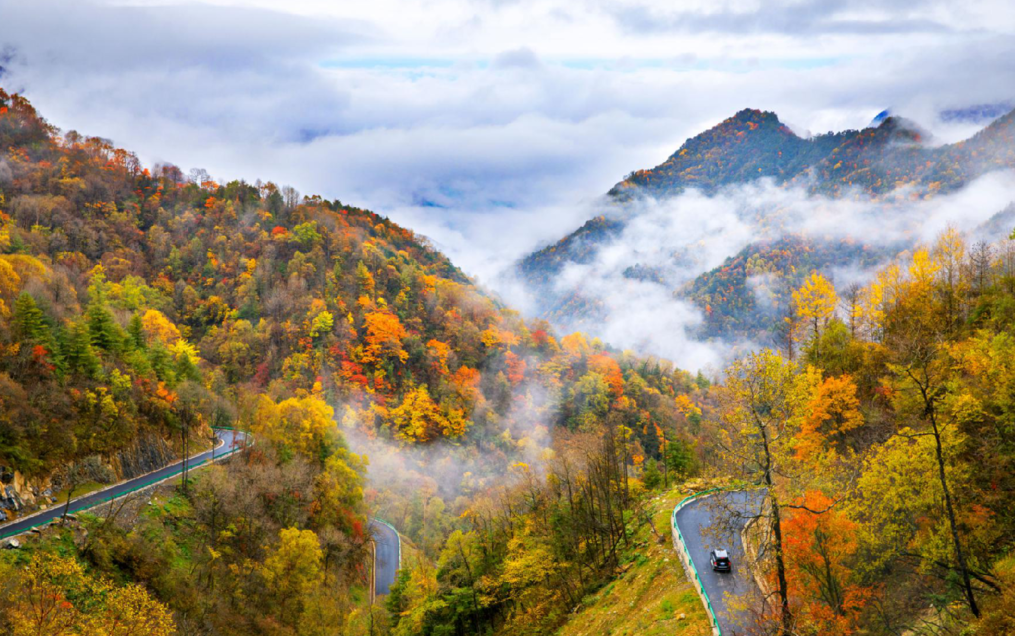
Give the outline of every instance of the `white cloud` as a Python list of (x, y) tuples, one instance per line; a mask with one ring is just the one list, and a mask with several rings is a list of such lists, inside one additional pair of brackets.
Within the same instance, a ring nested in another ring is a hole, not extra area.
[[(701, 342), (694, 333), (704, 320), (700, 310), (677, 293), (702, 273), (715, 268), (753, 242), (774, 240), (793, 233), (819, 240), (854, 239), (870, 246), (908, 246), (932, 244), (940, 232), (950, 226), (970, 233), (1015, 200), (1015, 173), (1007, 171), (988, 174), (955, 193), (924, 201), (901, 196), (897, 200), (877, 201), (862, 197), (835, 199), (809, 195), (802, 188), (784, 189), (765, 181), (726, 189), (710, 198), (693, 191), (664, 201), (644, 200), (625, 211), (631, 217), (617, 238), (592, 252), (589, 262), (567, 264), (553, 284), (559, 293), (576, 292), (602, 313), (563, 324), (564, 329), (580, 328), (615, 346), (660, 355), (690, 370), (721, 366), (736, 350), (754, 348), (754, 343)], [(840, 262), (826, 271), (840, 285), (869, 278), (870, 271), (861, 271), (856, 262)], [(774, 276), (756, 276), (746, 281), (764, 311), (774, 310), (767, 289), (779, 283)], [(512, 287), (516, 304), (535, 304), (522, 287)], [(627, 269), (636, 265), (654, 275), (632, 279)]]
[(631, 170), (657, 165), (686, 139), (746, 106), (773, 110), (797, 130), (818, 132), (864, 125), (885, 106), (925, 124), (946, 141), (970, 133), (970, 125), (936, 122), (940, 108), (1011, 100), (1015, 77), (1015, 7), (1002, 0), (832, 3), (805, 1), (648, 4), (639, 0), (376, 0), (365, 2), (238, 0), (199, 1), (187, 0), (0, 0), (1, 83), (8, 89), (22, 90), (55, 125), (105, 137), (138, 152), (145, 161), (172, 161), (184, 168), (205, 167), (218, 179), (269, 179), (375, 210), (432, 237), (466, 271), (493, 282), (497, 270), (541, 243), (559, 238), (591, 215), (597, 197)]

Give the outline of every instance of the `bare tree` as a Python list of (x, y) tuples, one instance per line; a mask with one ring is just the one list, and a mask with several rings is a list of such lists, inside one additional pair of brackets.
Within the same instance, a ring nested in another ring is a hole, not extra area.
[(287, 211), (291, 212), (299, 203), (300, 194), (296, 189), (288, 185), (286, 185), (281, 188), (281, 192), (284, 202)]
[(68, 515), (75, 491), (82, 485), (90, 480), (90, 471), (89, 460), (94, 460), (94, 458), (88, 458), (80, 462), (75, 462), (68, 467), (65, 474), (65, 482), (67, 486), (67, 495), (62, 518), (65, 523)]
[(975, 287), (974, 292), (977, 295), (982, 295), (991, 282), (992, 275), (993, 247), (988, 242), (980, 241), (973, 245), (969, 255), (969, 263)]
[(857, 282), (853, 282), (845, 287), (840, 298), (840, 302), (847, 317), (851, 336), (855, 338), (857, 329), (857, 319), (859, 312), (859, 306), (864, 286)]
[(190, 170), (188, 177), (190, 182), (199, 186), (204, 183), (211, 180), (210, 174), (204, 168), (194, 168)]
[(997, 264), (999, 271), (1001, 282), (1005, 287), (1009, 294), (1015, 294), (1015, 240), (1007, 239), (999, 243)]

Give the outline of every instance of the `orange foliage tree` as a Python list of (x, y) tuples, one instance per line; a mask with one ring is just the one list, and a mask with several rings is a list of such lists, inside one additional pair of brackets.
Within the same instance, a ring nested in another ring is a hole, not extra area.
[(832, 506), (832, 500), (819, 491), (809, 491), (791, 508), (784, 525), (784, 550), (787, 566), (787, 578), (794, 605), (798, 632), (805, 634), (833, 634), (847, 636), (856, 632), (861, 615), (871, 598), (874, 590), (857, 584), (850, 566), (858, 548), (856, 524)]
[(606, 380), (609, 390), (610, 395), (615, 401), (624, 395), (624, 378), (619, 365), (615, 359), (604, 353), (600, 353), (590, 357), (588, 363), (590, 369), (602, 375)]
[(407, 335), (404, 328), (396, 315), (386, 310), (368, 312), (365, 317), (366, 329), (366, 343), (362, 360), (365, 363), (376, 363), (387, 358), (395, 358), (404, 363), (408, 357), (402, 346), (402, 341)]
[(795, 449), (797, 457), (803, 460), (813, 460), (819, 455), (840, 455), (846, 450), (848, 434), (864, 424), (860, 411), (856, 385), (849, 375), (821, 379), (821, 371), (809, 366), (799, 377), (797, 385), (802, 385), (801, 390), (803, 403), (799, 415), (799, 429), (796, 434)]

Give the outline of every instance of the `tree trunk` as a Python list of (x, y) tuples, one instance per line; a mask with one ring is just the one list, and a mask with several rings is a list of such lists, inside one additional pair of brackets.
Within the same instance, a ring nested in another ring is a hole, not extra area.
[(183, 454), (182, 473), (182, 489), (185, 496), (187, 493), (187, 480), (189, 453), (188, 443), (189, 441), (189, 437), (186, 424), (184, 424), (181, 429)]
[(663, 433), (661, 438), (662, 448), (662, 457), (664, 477), (664, 489), (668, 490), (669, 485), (668, 482), (668, 459), (667, 446), (665, 433), (660, 426), (659, 430)]
[(764, 476), (771, 507), (771, 527), (773, 532), (774, 554), (776, 565), (777, 580), (779, 588), (781, 621), (782, 625), (781, 636), (791, 636), (792, 630), (792, 616), (789, 604), (782, 537), (781, 516), (778, 500), (774, 488), (772, 474), (773, 460), (770, 447), (767, 427), (759, 423), (765, 457), (765, 469)]
[(466, 570), (468, 576), (473, 605), (473, 613), (472, 622), (475, 633), (479, 633), (479, 624), (478, 626), (479, 613), (478, 596), (475, 587), (475, 583), (470, 565), (459, 540), (458, 546), (458, 550)]
[(930, 410), (929, 416), (933, 429), (939, 476), (944, 496), (946, 512), (949, 521), (957, 562), (962, 576), (964, 591), (971, 611), (975, 617), (979, 618), (980, 613), (971, 583), (971, 579), (960, 540), (951, 495), (946, 476), (942, 443), (934, 412)]
[(66, 523), (66, 518), (69, 512), (69, 508), (72, 498), (73, 494), (76, 489), (78, 485), (75, 480), (72, 480), (69, 490), (68, 489), (67, 499), (62, 517), (63, 522)]
[(772, 508), (772, 521), (771, 525), (773, 533), (774, 548), (781, 609), (782, 636), (791, 636), (792, 630), (792, 617), (789, 605), (788, 594), (788, 586), (786, 576), (784, 556), (782, 541), (781, 516), (778, 502), (774, 495), (769, 494)]

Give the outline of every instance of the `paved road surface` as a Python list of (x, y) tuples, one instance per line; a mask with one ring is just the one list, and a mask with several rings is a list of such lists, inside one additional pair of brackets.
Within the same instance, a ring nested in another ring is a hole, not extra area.
[[(741, 526), (730, 536), (716, 538), (704, 532), (712, 525), (713, 518), (717, 515), (715, 495), (695, 499), (677, 512), (676, 521), (718, 619), (723, 636), (742, 636), (749, 633), (746, 617), (737, 615), (729, 609), (729, 597), (760, 596), (760, 592), (746, 565), (740, 534)], [(712, 570), (709, 559), (709, 551), (716, 548), (724, 548), (729, 551), (733, 567), (730, 573), (717, 573)], [(746, 512), (751, 502), (756, 506), (759, 501), (756, 494), (750, 499), (747, 492), (725, 493), (727, 505)]]
[(370, 528), (376, 543), (375, 580), (375, 591), (377, 596), (387, 595), (395, 579), (397, 570), (399, 566), (400, 540), (396, 531), (391, 526), (376, 520), (370, 519)]
[[(370, 527), (376, 541), (376, 558), (375, 583), (377, 595), (386, 595), (394, 581), (399, 564), (400, 540), (396, 531), (382, 522), (371, 520)], [(89, 508), (150, 484), (175, 476), (182, 472), (182, 462), (178, 462), (154, 472), (75, 499), (71, 502), (70, 511), (73, 512)], [(191, 456), (189, 467), (194, 468), (207, 462), (231, 454), (245, 445), (247, 438), (243, 432), (221, 429), (215, 429), (220, 442), (216, 448)], [(64, 505), (54, 505), (53, 507), (28, 517), (0, 525), (0, 538), (5, 538), (25, 532), (31, 528), (43, 525), (62, 516)]]
[[(182, 473), (182, 461), (148, 474), (117, 484), (107, 489), (91, 493), (73, 500), (70, 507), (70, 512), (86, 509), (149, 484), (154, 483)], [(234, 452), (243, 446), (246, 440), (246, 433), (216, 428), (215, 433), (219, 440), (219, 444), (214, 449), (191, 456), (189, 463), (189, 468), (194, 468), (210, 460), (222, 457)], [(34, 527), (39, 526), (62, 516), (64, 511), (64, 505), (58, 504), (40, 513), (0, 525), (0, 538), (4, 538), (24, 532)]]

